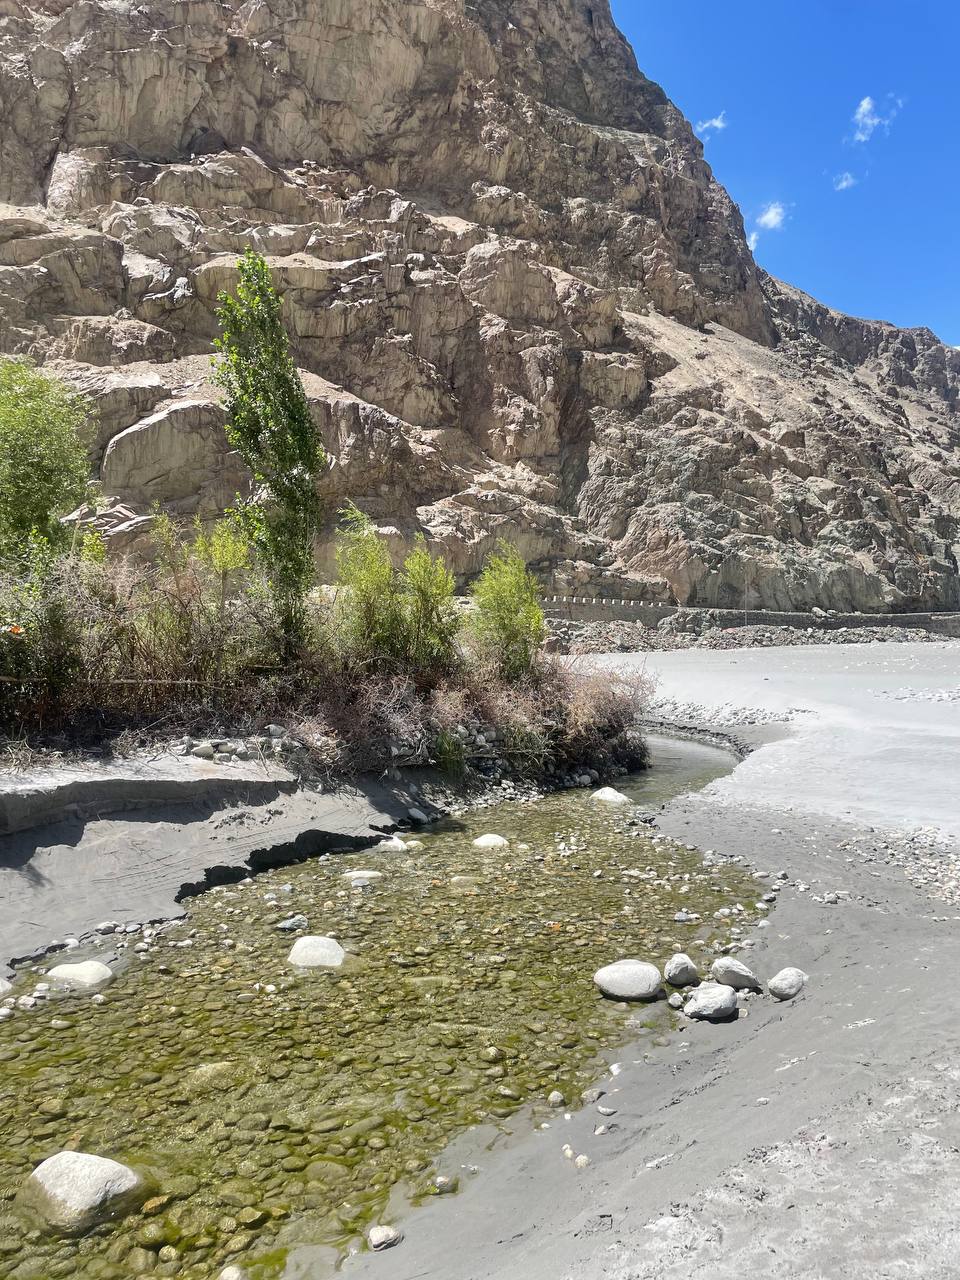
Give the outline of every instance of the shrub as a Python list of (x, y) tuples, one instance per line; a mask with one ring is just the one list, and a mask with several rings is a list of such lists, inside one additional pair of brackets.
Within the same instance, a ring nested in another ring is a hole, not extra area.
[(399, 580), (392, 564), (387, 546), (377, 533), (369, 517), (351, 504), (340, 513), (342, 524), (337, 536), (336, 558), (338, 574), (338, 586), (336, 602), (336, 623), (341, 654), (349, 664), (365, 664), (376, 661), (394, 664), (401, 660), (405, 649), (405, 624)]
[(457, 660), (456, 638), (460, 625), (460, 616), (454, 599), (455, 579), (442, 558), (431, 556), (422, 535), (405, 561), (401, 575), (401, 605), (405, 626), (405, 657), (411, 668), (436, 676), (450, 670)]
[(346, 661), (353, 664), (375, 663), (435, 681), (453, 669), (459, 657), (456, 642), (461, 620), (454, 598), (455, 579), (441, 557), (431, 555), (422, 536), (418, 537), (400, 572), (394, 569), (387, 546), (365, 514), (352, 505), (341, 512), (342, 525), (337, 538), (338, 587), (336, 613), (340, 651)]
[(20, 549), (19, 566), (0, 577), (0, 676), (0, 719), (17, 722), (28, 707), (36, 723), (56, 720), (77, 695), (77, 683), (84, 674), (82, 627), (75, 608), (76, 592), (66, 584), (68, 557), (57, 557), (45, 538), (33, 532)]
[(92, 431), (90, 403), (56, 379), (45, 375), (23, 360), (0, 360), (0, 552), (7, 556), (24, 549), (33, 530), (53, 544), (65, 540), (58, 519), (82, 502), (89, 480), (88, 448)]
[(237, 515), (266, 572), (276, 610), (282, 652), (289, 658), (305, 641), (305, 599), (314, 575), (314, 540), (320, 526), (320, 508), (316, 485), (327, 460), (310, 416), (304, 388), (289, 353), (288, 340), (281, 321), (281, 301), (274, 290), (265, 258), (249, 249), (240, 260), (237, 296), (221, 293), (217, 313), (223, 335), (214, 343), (222, 356), (215, 376), (226, 393), (227, 437), (253, 474), (255, 493), (238, 503)]
[(534, 669), (545, 634), (544, 616), (540, 603), (538, 585), (515, 548), (501, 541), (496, 552), (489, 557), (479, 578), (471, 590), (475, 606), (471, 622), (471, 629), (476, 647), (483, 658), (494, 663), (507, 680), (520, 680)]

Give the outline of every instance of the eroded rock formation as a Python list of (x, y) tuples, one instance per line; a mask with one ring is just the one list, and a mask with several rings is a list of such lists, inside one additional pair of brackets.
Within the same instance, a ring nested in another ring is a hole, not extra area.
[(349, 495), (402, 544), (421, 529), (469, 576), (501, 534), (557, 585), (694, 603), (782, 607), (917, 608), (960, 605), (956, 560), (960, 538), (960, 356), (927, 332), (847, 319), (766, 276), (753, 264), (738, 211), (712, 176), (690, 127), (658, 87), (643, 77), (604, 0), (174, 0), (133, 5), (125, 0), (0, 1), (0, 351), (32, 355), (90, 392), (101, 410), (94, 465), (113, 506), (103, 520), (119, 544), (136, 537), (157, 501), (184, 515), (216, 513), (245, 481), (226, 445), (209, 367), (216, 295), (235, 280), (236, 257), (250, 243), (268, 256), (315, 419), (333, 463), (324, 483), (330, 517)]

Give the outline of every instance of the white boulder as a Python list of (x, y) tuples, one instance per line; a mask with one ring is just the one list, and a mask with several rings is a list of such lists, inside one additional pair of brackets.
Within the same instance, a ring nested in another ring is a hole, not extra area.
[(599, 789), (592, 793), (591, 799), (598, 802), (614, 805), (623, 805), (632, 803), (628, 796), (612, 787), (607, 786)]
[(703, 1020), (725, 1020), (737, 1016), (739, 1007), (736, 992), (731, 986), (718, 983), (704, 983), (693, 991), (683, 1010), (687, 1017)]
[(0, 977), (0, 998), (7, 995), (12, 990), (13, 984), (6, 979)]
[(396, 1246), (403, 1239), (400, 1231), (388, 1225), (375, 1225), (370, 1227), (367, 1233), (367, 1241), (371, 1250), (380, 1251)]
[(678, 987), (693, 985), (699, 981), (699, 972), (696, 965), (689, 956), (684, 953), (675, 953), (667, 962), (664, 968), (664, 976), (671, 985)]
[(367, 882), (378, 880), (383, 878), (383, 873), (377, 870), (363, 869), (355, 869), (342, 873), (341, 878), (352, 881), (359, 878)]
[(288, 963), (301, 968), (338, 968), (342, 966), (347, 954), (337, 941), (329, 936), (308, 936), (297, 939), (288, 955)]
[(659, 969), (653, 964), (634, 959), (624, 959), (603, 967), (594, 974), (594, 982), (605, 996), (619, 1000), (651, 1000), (656, 998), (661, 988), (662, 978)]
[(734, 989), (755, 990), (762, 990), (760, 982), (750, 969), (741, 962), (730, 957), (723, 956), (716, 959), (711, 967), (711, 973), (716, 982)]
[(785, 967), (768, 981), (768, 992), (777, 999), (783, 1001), (790, 1000), (796, 997), (804, 987), (808, 977), (803, 971), (795, 967)]
[(57, 965), (48, 972), (47, 977), (59, 987), (74, 990), (95, 990), (111, 982), (114, 976), (110, 968), (101, 962), (93, 960)]
[(479, 837), (473, 841), (473, 847), (480, 849), (501, 849), (509, 847), (509, 841), (505, 838), (497, 834), (486, 834)]
[(378, 851), (387, 852), (401, 852), (405, 851), (407, 847), (404, 841), (397, 836), (390, 836), (383, 839), (376, 847)]
[(136, 1207), (144, 1192), (144, 1184), (139, 1175), (128, 1166), (107, 1158), (79, 1152), (63, 1151), (45, 1160), (33, 1170), (20, 1190), (19, 1202), (42, 1218), (50, 1227), (65, 1233), (80, 1233), (98, 1223), (118, 1216)]

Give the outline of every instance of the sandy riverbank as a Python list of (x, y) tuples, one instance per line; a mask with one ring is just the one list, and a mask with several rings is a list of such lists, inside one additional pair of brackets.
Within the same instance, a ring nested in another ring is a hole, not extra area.
[[(930, 698), (958, 687), (960, 650), (923, 646), (923, 661), (903, 648), (862, 647), (849, 668), (851, 652), (825, 649), (711, 655), (719, 668), (702, 671), (703, 654), (656, 655), (662, 698), (695, 705), (714, 728), (732, 720), (739, 733), (761, 735), (756, 725), (790, 712), (791, 733), (757, 750), (730, 775), (662, 809), (657, 827), (668, 835), (791, 877), (766, 930), (758, 930), (748, 961), (763, 976), (795, 963), (812, 977), (804, 994), (791, 1005), (751, 1002), (748, 1017), (730, 1026), (690, 1025), (660, 1048), (623, 1055), (623, 1070), (604, 1080), (607, 1133), (595, 1135), (601, 1116), (592, 1104), (515, 1143), (473, 1157), (481, 1170), (456, 1200), (436, 1201), (408, 1217), (405, 1242), (389, 1257), (390, 1280), (597, 1280), (723, 1280), (746, 1276), (817, 1280), (847, 1277), (953, 1277), (957, 1236), (950, 1189), (960, 1174), (955, 1105), (960, 1051), (952, 978), (960, 958), (960, 923), (953, 907), (929, 894), (938, 890), (935, 852), (918, 869), (905, 856), (904, 828), (935, 824), (945, 881), (958, 820), (954, 760), (959, 728), (955, 702)], [(384, 1275), (383, 1258), (363, 1256), (347, 1265), (348, 1276)], [(561, 1154), (565, 1142), (592, 1157), (591, 1167), (577, 1172)], [(889, 819), (889, 830), (867, 820), (878, 813)], [(866, 742), (872, 754), (857, 768), (858, 752)], [(777, 665), (800, 658), (790, 675)]]

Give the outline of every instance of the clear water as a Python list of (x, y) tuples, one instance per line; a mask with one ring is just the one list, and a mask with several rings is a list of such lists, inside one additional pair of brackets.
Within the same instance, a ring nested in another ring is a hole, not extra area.
[[(391, 1197), (438, 1194), (436, 1160), (451, 1139), (474, 1126), (505, 1125), (520, 1112), (536, 1115), (553, 1089), (573, 1103), (600, 1069), (603, 1055), (637, 1032), (637, 1010), (601, 999), (591, 979), (598, 966), (628, 955), (663, 962), (677, 948), (705, 957), (730, 926), (712, 914), (721, 906), (752, 901), (751, 883), (740, 870), (704, 866), (695, 854), (625, 825), (629, 811), (609, 808), (577, 792), (467, 814), (421, 837), (422, 847), (319, 859), (259, 876), (253, 884), (217, 889), (189, 904), (188, 917), (165, 930), (143, 958), (127, 953), (103, 1005), (71, 995), (0, 1024), (0, 1276), (28, 1280), (73, 1276), (121, 1280), (140, 1274), (210, 1280), (228, 1263), (242, 1263), (254, 1280), (282, 1276), (291, 1250), (326, 1248), (334, 1258), (354, 1246), (369, 1223), (389, 1218)], [(112, 1156), (143, 1170), (156, 1186), (143, 1211), (69, 1241), (46, 1234), (16, 1207), (16, 1189), (38, 1161), (66, 1147)], [(656, 739), (654, 770), (622, 787), (647, 806), (709, 781), (732, 767), (729, 756), (702, 747)], [(286, 961), (294, 936), (275, 927), (295, 912), (307, 916), (309, 933), (335, 934), (350, 954), (343, 970), (297, 972)], [(491, 830), (511, 839), (508, 850), (475, 850), (472, 839)], [(663, 1003), (642, 1009), (639, 1019), (662, 1031), (670, 1015)], [(353, 889), (342, 873), (360, 868), (383, 873), (365, 889)], [(673, 923), (680, 907), (704, 917), (699, 927)]]

